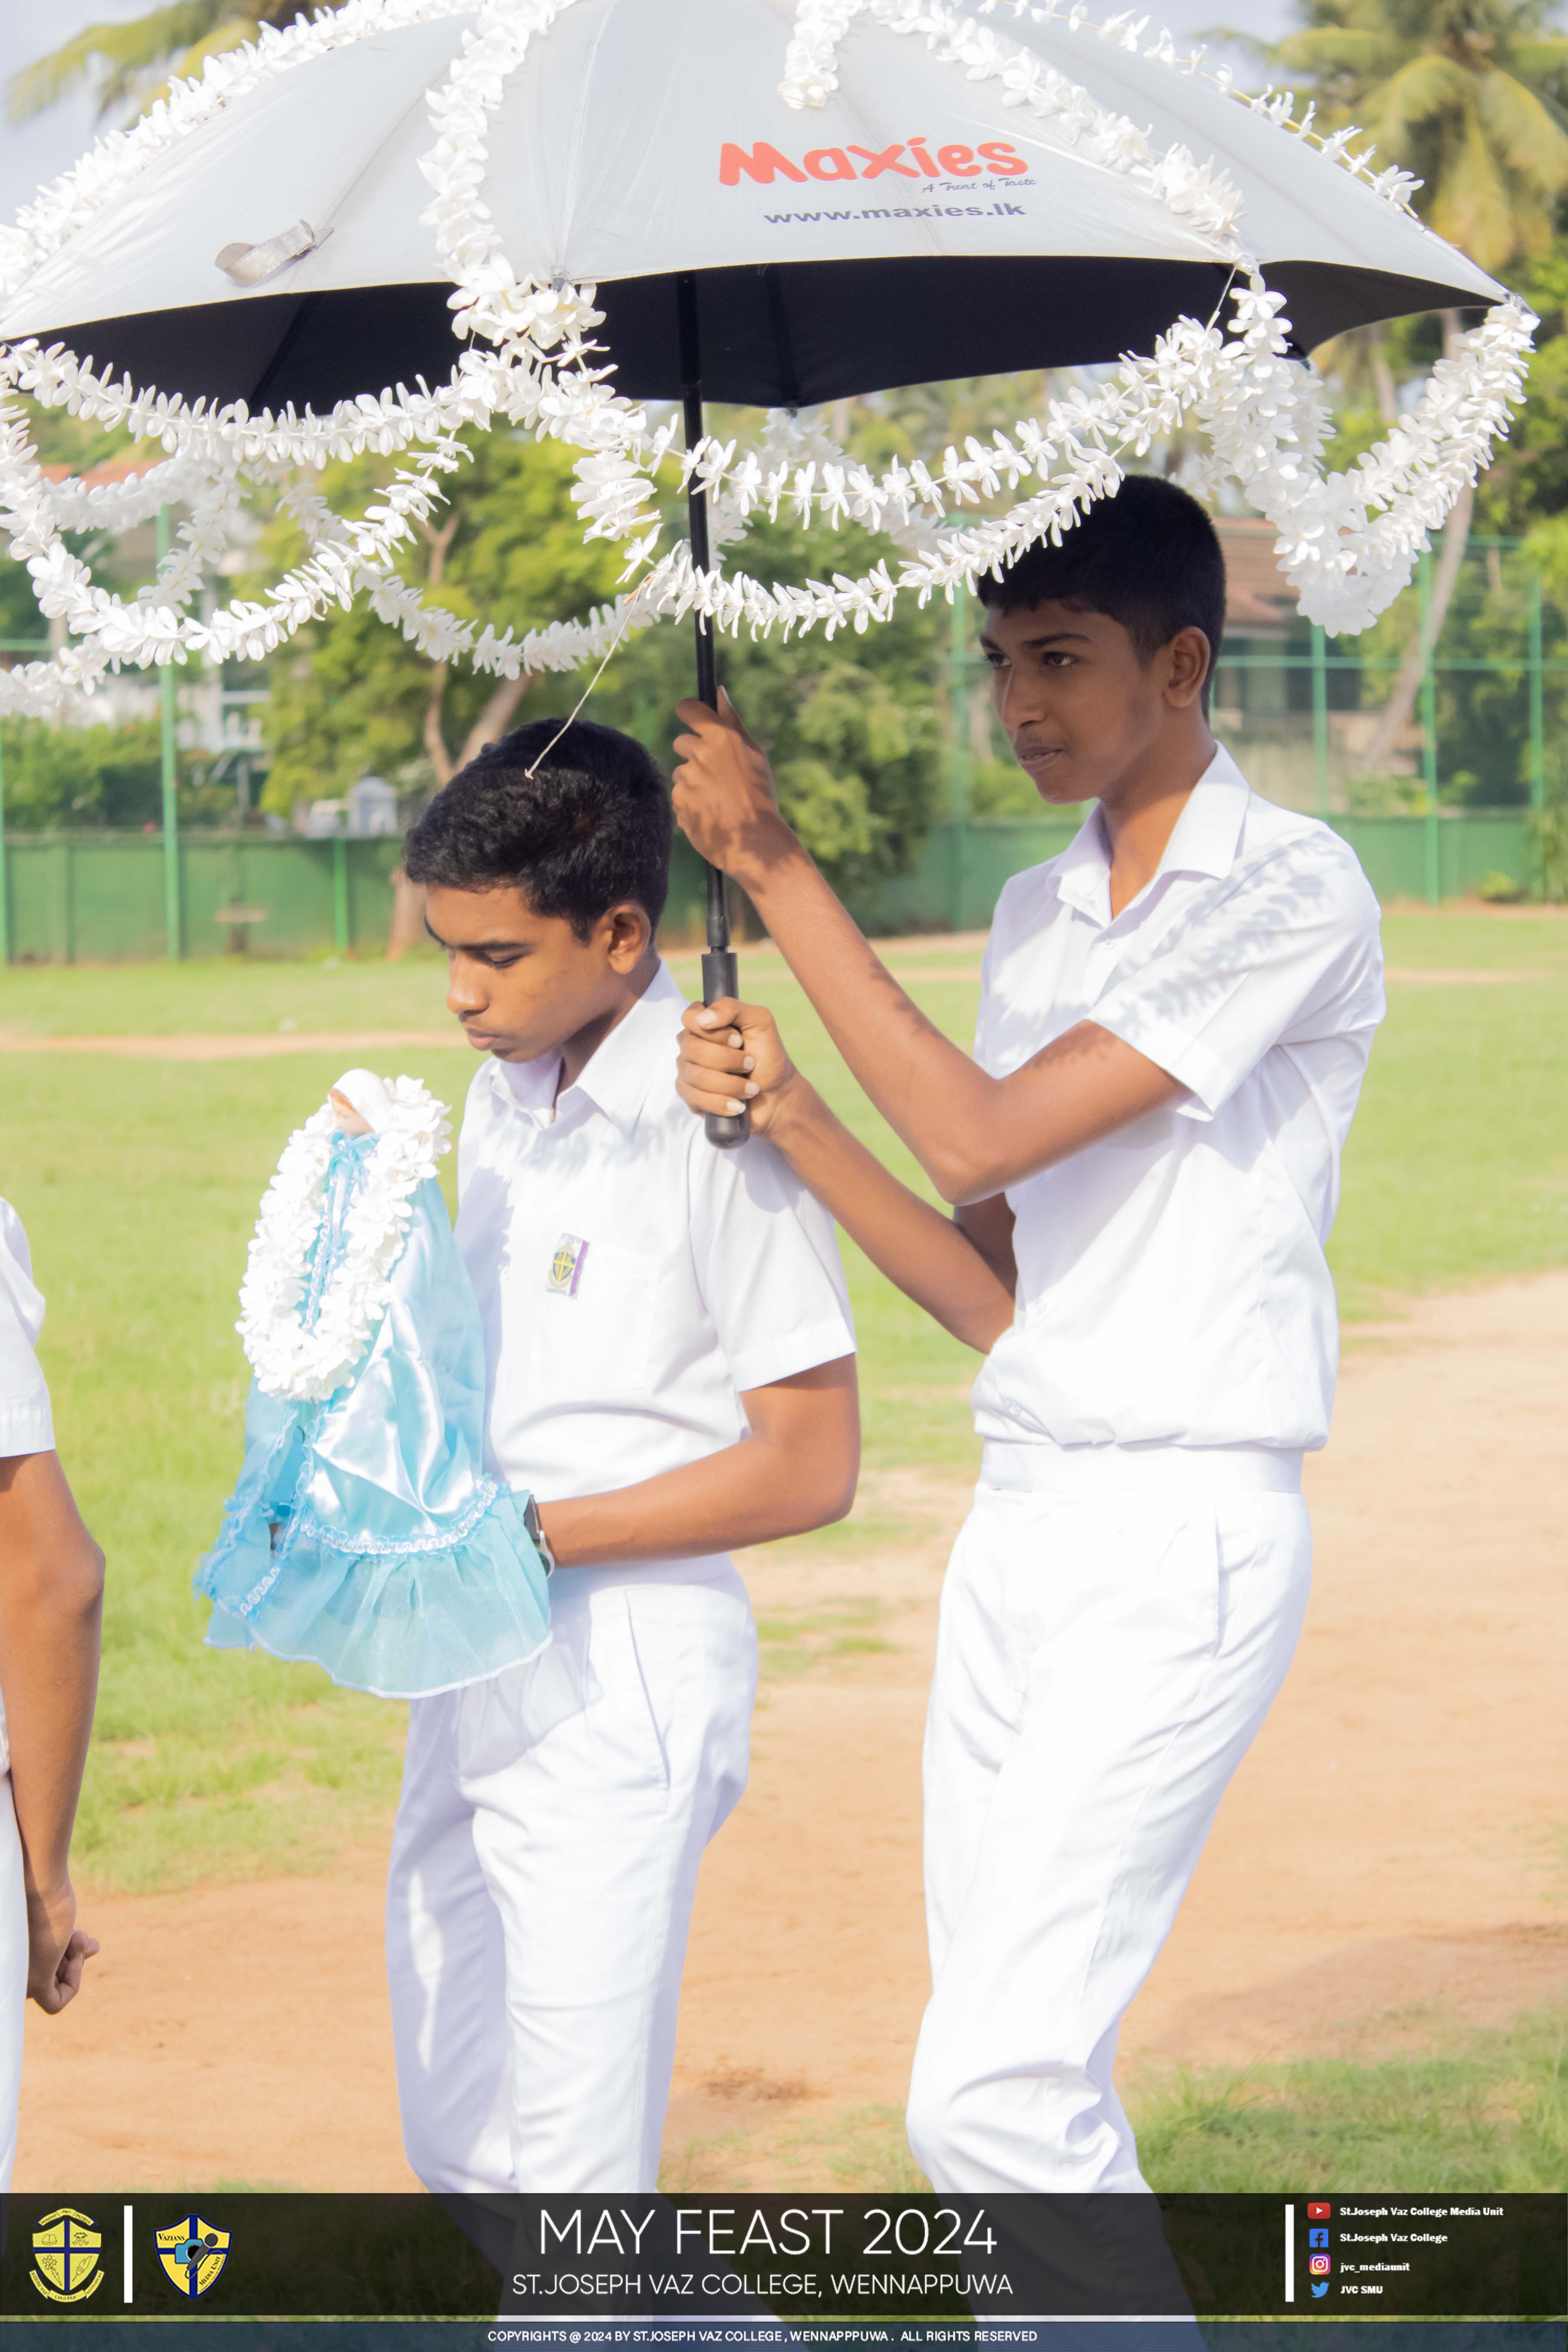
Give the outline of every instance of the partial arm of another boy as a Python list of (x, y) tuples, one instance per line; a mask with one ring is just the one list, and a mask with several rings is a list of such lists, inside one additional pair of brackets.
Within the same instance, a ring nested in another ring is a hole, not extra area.
[[(1093, 1022), (1081, 1022), (1006, 1078), (992, 1078), (922, 1013), (880, 961), (778, 811), (767, 758), (726, 702), (719, 713), (688, 700), (678, 713), (691, 732), (676, 741), (685, 762), (674, 778), (676, 814), (700, 854), (742, 883), (863, 1089), (915, 1155), (943, 1198), (954, 1204), (980, 1202), (1184, 1096), (1187, 1089), (1148, 1057)], [(715, 1045), (710, 1066), (716, 1075), (742, 1075), (736, 1050)], [(711, 1007), (694, 1025), (718, 1031), (723, 1023)]]
[(985, 1354), (1013, 1320), (1016, 1286), (1011, 1212), (1001, 1196), (960, 1208), (951, 1221), (896, 1178), (847, 1128), (790, 1060), (770, 1013), (728, 999), (706, 1010), (725, 1025), (710, 1028), (700, 1007), (689, 1006), (684, 1017), (678, 1083), (682, 1098), (696, 1114), (733, 1109), (737, 1079), (712, 1066), (717, 1052), (739, 1060), (755, 1132), (765, 1135), (804, 1183), (884, 1275), (960, 1340)]
[(721, 1552), (807, 1531), (844, 1517), (854, 1498), (860, 1460), (856, 1360), (851, 1354), (741, 1393), (751, 1436), (699, 1460), (614, 1491), (552, 1502), (541, 1507), (541, 1519), (560, 1568), (588, 1567), (609, 1562), (652, 1561)]
[(100, 1949), (97, 1940), (78, 1928), (68, 1857), (93, 1716), (99, 1669), (104, 1557), (83, 1523), (56, 1453), (41, 1452), (0, 1458), (0, 1682), (10, 1746), (12, 1790), (23, 1852), (29, 1937), (28, 1995), (48, 2012), (58, 2012), (79, 1990), (84, 1961)]

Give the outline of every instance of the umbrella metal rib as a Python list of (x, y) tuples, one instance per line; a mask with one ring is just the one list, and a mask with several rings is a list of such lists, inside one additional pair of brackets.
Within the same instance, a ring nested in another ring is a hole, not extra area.
[[(701, 960), (704, 1004), (738, 995), (738, 963), (731, 944), (726, 882), (722, 872), (705, 862), (707, 950)], [(677, 278), (677, 293), (684, 421), (688, 450), (694, 448), (704, 434), (700, 351), (695, 273), (686, 272)], [(698, 698), (716, 711), (718, 693), (714, 637), (710, 617), (700, 611), (695, 614)], [(689, 540), (693, 566), (705, 572), (710, 567), (707, 492), (694, 474), (687, 490)], [(749, 1110), (736, 1116), (708, 1113), (704, 1120), (708, 1141), (719, 1149), (732, 1148), (745, 1141), (751, 1133)]]

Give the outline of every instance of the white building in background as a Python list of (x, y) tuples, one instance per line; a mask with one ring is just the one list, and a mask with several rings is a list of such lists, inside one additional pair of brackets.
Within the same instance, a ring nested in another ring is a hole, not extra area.
[(347, 833), (351, 838), (393, 837), (400, 832), (397, 811), (397, 796), (395, 787), (379, 776), (368, 774), (361, 778), (346, 794)]
[(384, 779), (369, 773), (358, 780), (342, 798), (296, 803), (293, 829), (309, 838), (345, 837), (357, 839), (397, 836), (399, 833), (396, 790)]

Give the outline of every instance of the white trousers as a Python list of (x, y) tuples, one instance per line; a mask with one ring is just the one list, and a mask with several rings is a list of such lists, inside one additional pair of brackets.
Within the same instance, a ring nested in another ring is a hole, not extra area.
[(680, 1979), (700, 1854), (744, 1790), (756, 1676), (756, 1636), (745, 1589), (731, 1566), (705, 1563), (700, 1570), (560, 1571), (552, 1581), (552, 1638), (575, 1660), (590, 1701), (535, 1738), (519, 1726), (518, 1687), (530, 1670), (414, 1703), (391, 1860), (387, 1915), (388, 1963), (405, 2147), (413, 2168), (433, 2191), (624, 2193), (654, 2189), (673, 2059)]
[(1022, 1445), (988, 1447), (981, 1484), (946, 1572), (924, 1755), (926, 1891), (933, 1990), (917, 2043), (907, 2121), (913, 2153), (938, 2191), (1142, 2190), (1133, 2136), (1111, 2083), (1119, 2024), (1167, 1937), (1225, 1789), (1279, 1688), (1296, 1644), (1310, 1588), (1311, 1534), (1300, 1492), (1258, 1491), (1271, 1472), (1262, 1458), (1102, 1456), (1087, 1485), (1073, 1464)]
[(22, 1848), (16, 1817), (9, 1770), (0, 1774), (0, 2195), (9, 2189), (16, 2148), (29, 1949)]

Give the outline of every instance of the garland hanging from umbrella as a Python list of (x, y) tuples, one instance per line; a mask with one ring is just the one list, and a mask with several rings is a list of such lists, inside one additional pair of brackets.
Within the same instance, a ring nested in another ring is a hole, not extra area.
[[(858, 16), (927, 48), (966, 81), (996, 81), (1038, 142), (1122, 178), (1233, 263), (1227, 319), (1178, 319), (1152, 351), (982, 444), (876, 471), (843, 455), (816, 425), (777, 411), (753, 450), (710, 436), (683, 451), (678, 412), (656, 423), (646, 404), (616, 391), (592, 338), (601, 321), (593, 285), (547, 282), (514, 269), (485, 200), (490, 127), (510, 77), (574, 0), (352, 0), (340, 11), (211, 59), (130, 130), (106, 138), (0, 236), (0, 308), (79, 231), (121, 201), (147, 164), (264, 84), (370, 37), (473, 14), (475, 26), (428, 100), (433, 142), (419, 163), (433, 195), (422, 217), (447, 277), (459, 354), (446, 383), (368, 391), (319, 416), (188, 400), (98, 369), (61, 343), (23, 340), (0, 353), (0, 525), (32, 574), (40, 609), (73, 639), (49, 659), (0, 673), (0, 710), (54, 713), (118, 667), (265, 656), (328, 607), (360, 595), (431, 657), (508, 677), (602, 656), (626, 628), (698, 611), (726, 632), (864, 628), (889, 617), (900, 594), (951, 593), (1043, 536), (1058, 537), (1158, 440), (1186, 425), (1207, 443), (1195, 471), (1211, 494), (1227, 480), (1278, 527), (1280, 561), (1308, 617), (1342, 635), (1365, 627), (1407, 583), (1415, 558), (1488, 457), (1521, 395), (1534, 320), (1517, 299), (1500, 301), (1436, 368), (1415, 409), (1349, 469), (1325, 470), (1329, 420), (1320, 380), (1291, 351), (1287, 307), (1248, 252), (1238, 191), (1178, 143), (1160, 153), (1135, 126), (1031, 51), (938, 0), (798, 0), (780, 91), (792, 108), (822, 107), (835, 89), (839, 47)], [(625, 593), (590, 618), (514, 635), (427, 605), (395, 563), (463, 458), (461, 431), (500, 423), (574, 446), (584, 535), (623, 547)], [(710, 494), (715, 544), (734, 543), (758, 512), (837, 528), (849, 522), (895, 542), (901, 560), (797, 588), (732, 567), (697, 570), (685, 540), (667, 545), (659, 479), (675, 467)], [(308, 553), (259, 599), (235, 599), (204, 619), (190, 609), (249, 486), (270, 488), (301, 530)], [(92, 489), (44, 478), (19, 394), (163, 445), (167, 460), (133, 481)], [(121, 529), (174, 502), (187, 514), (155, 583), (127, 600), (97, 584), (64, 536), (87, 525)], [(406, 460), (359, 514), (338, 513), (313, 484), (323, 466), (370, 452)], [(1248, 102), (1404, 210), (1412, 183), (1294, 121), (1284, 98)], [(1195, 71), (1164, 36), (1142, 52), (1174, 71)], [(1138, 50), (1137, 33), (1121, 17), (1090, 32)], [(304, 222), (283, 243), (308, 251), (314, 234)], [(1007, 491), (1001, 514), (976, 510)], [(1064, 24), (1086, 24), (1080, 0)]]

